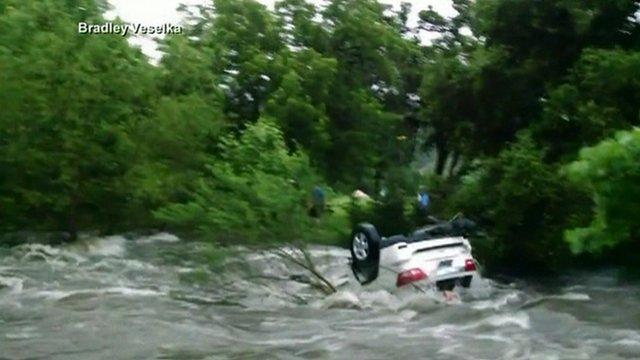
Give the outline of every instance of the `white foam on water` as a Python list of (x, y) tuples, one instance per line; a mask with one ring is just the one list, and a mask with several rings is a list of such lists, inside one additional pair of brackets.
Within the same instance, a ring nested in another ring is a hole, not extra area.
[(28, 244), (21, 245), (17, 248), (27, 250), (27, 254), (32, 253), (39, 253), (51, 256), (59, 255), (60, 250), (49, 245), (42, 244), (36, 243), (30, 243)]
[(505, 314), (493, 315), (481, 321), (484, 323), (494, 327), (503, 327), (507, 326), (514, 325), (526, 330), (531, 328), (530, 319), (528, 314), (524, 312), (519, 312), (511, 314)]
[(445, 355), (452, 355), (456, 356), (456, 357), (460, 355), (460, 351), (463, 347), (463, 345), (455, 342), (453, 341), (449, 341), (442, 344), (446, 344), (448, 345), (444, 346), (439, 350), (438, 349), (438, 354)]
[(592, 299), (591, 298), (588, 294), (571, 292), (567, 292), (567, 293), (556, 295), (549, 296), (548, 298), (553, 299), (571, 301), (589, 301)]
[(320, 301), (316, 303), (316, 307), (320, 307), (326, 309), (332, 309), (336, 308), (343, 309), (362, 309), (363, 305), (357, 295), (352, 292), (348, 291), (339, 291), (335, 293), (328, 296)]
[(347, 259), (350, 255), (348, 250), (336, 247), (325, 247), (319, 246), (317, 247), (312, 247), (310, 250), (310, 254), (313, 256), (326, 256), (334, 258), (343, 259)]
[(487, 340), (495, 342), (507, 343), (510, 344), (514, 342), (513, 340), (505, 336), (497, 334), (475, 334), (477, 335), (473, 335), (473, 338), (480, 340)]
[(403, 295), (399, 308), (402, 309), (408, 309), (416, 311), (420, 313), (428, 313), (437, 309), (441, 308), (445, 305), (450, 303), (443, 300), (441, 296), (429, 294), (424, 294), (420, 293), (412, 296)]
[(59, 300), (68, 297), (80, 294), (96, 294), (96, 292), (91, 290), (66, 291), (61, 290), (43, 290), (37, 291), (32, 296), (38, 298), (43, 298), (51, 300)]
[(512, 292), (502, 296), (496, 299), (487, 300), (472, 302), (474, 303), (470, 306), (474, 309), (479, 310), (487, 310), (489, 309), (498, 310), (508, 305), (520, 301), (520, 294), (516, 292)]
[(401, 318), (405, 321), (408, 321), (414, 319), (418, 314), (418, 312), (411, 310), (404, 310), (400, 312), (400, 314)]
[[(15, 248), (13, 256), (5, 258), (4, 260), (21, 262), (42, 262), (46, 263), (54, 268), (63, 268), (72, 265), (77, 265), (86, 261), (86, 258), (75, 252), (63, 248), (53, 247), (49, 245), (34, 243), (20, 245)], [(18, 267), (22, 267), (21, 263)]]
[(121, 236), (110, 236), (106, 237), (89, 240), (88, 239), (86, 244), (87, 252), (92, 255), (108, 257), (122, 257), (125, 253), (125, 247), (126, 239)]
[(10, 293), (17, 293), (22, 292), (23, 288), (23, 279), (15, 277), (7, 277), (0, 275), (0, 291), (4, 288), (9, 288)]
[(458, 325), (448, 324), (441, 324), (431, 328), (423, 329), (423, 332), (428, 332), (432, 336), (439, 339), (448, 340), (459, 336), (463, 327)]
[(5, 338), (9, 340), (25, 340), (35, 338), (40, 336), (35, 332), (37, 328), (31, 327), (26, 327), (21, 330), (21, 331), (14, 333), (7, 333), (5, 334)]
[(5, 338), (9, 339), (10, 340), (24, 340), (32, 338), (31, 334), (22, 332), (24, 333), (9, 333), (5, 334)]
[(620, 346), (633, 347), (639, 349), (640, 349), (640, 341), (636, 339), (622, 339), (614, 342), (613, 345)]
[(246, 342), (256, 345), (262, 345), (279, 346), (277, 347), (286, 346), (296, 346), (310, 344), (323, 340), (327, 338), (327, 336), (319, 335), (314, 335), (309, 337), (293, 338), (293, 337), (273, 339), (266, 340), (248, 341)]
[(58, 258), (64, 260), (65, 262), (69, 262), (71, 260), (77, 264), (79, 264), (87, 261), (87, 259), (81, 255), (75, 252), (63, 250)]
[(398, 298), (389, 292), (385, 290), (378, 290), (376, 291), (369, 291), (360, 293), (359, 297), (364, 307), (371, 308), (381, 308), (395, 310), (399, 308), (401, 304)]
[(37, 291), (34, 295), (37, 297), (41, 297), (57, 301), (75, 296), (80, 296), (85, 295), (89, 296), (108, 295), (120, 295), (128, 297), (144, 297), (161, 296), (166, 295), (166, 292), (159, 291), (151, 289), (141, 289), (125, 287), (108, 287), (110, 288), (96, 289), (92, 289), (70, 290), (66, 291), (60, 290), (47, 290)]
[(158, 272), (159, 271), (158, 267), (152, 264), (133, 259), (109, 258), (105, 258), (84, 268), (90, 271), (96, 271), (107, 272), (123, 270), (136, 271)]
[(640, 332), (634, 330), (626, 329), (624, 330), (616, 330), (614, 333), (614, 337), (619, 338), (621, 338), (615, 342), (619, 342), (618, 341), (625, 343), (630, 344), (640, 344)]
[(119, 294), (124, 296), (137, 297), (159, 296), (166, 295), (166, 293), (162, 291), (159, 291), (151, 289), (141, 289), (125, 287), (115, 287), (111, 288), (105, 289), (104, 294)]
[(566, 287), (563, 289), (567, 292), (572, 292), (576, 291), (585, 290), (586, 288), (586, 286), (584, 285), (573, 285)]
[(465, 325), (453, 325), (447, 324), (434, 328), (441, 331), (446, 330), (456, 330), (452, 332), (455, 334), (461, 331), (472, 331), (479, 327), (488, 326), (496, 328), (501, 328), (511, 326), (516, 326), (522, 329), (527, 330), (531, 329), (530, 318), (527, 313), (520, 311), (521, 312), (509, 313), (495, 314), (475, 322), (469, 323)]
[(249, 308), (258, 309), (288, 308), (289, 307), (296, 306), (289, 301), (284, 299), (280, 296), (270, 294), (262, 297), (250, 297), (243, 299), (240, 303), (244, 306)]
[(123, 263), (126, 269), (131, 270), (155, 271), (159, 270), (158, 267), (152, 264), (132, 259), (124, 259)]
[(180, 238), (173, 234), (165, 232), (162, 232), (148, 236), (144, 236), (137, 239), (136, 242), (141, 244), (145, 244), (158, 242), (171, 243), (179, 242)]
[(54, 258), (60, 255), (61, 251), (60, 250), (49, 245), (33, 243), (31, 244), (26, 244), (22, 245), (17, 248), (18, 251), (23, 251), (24, 254), (21, 259), (27, 261), (34, 260), (49, 261)]

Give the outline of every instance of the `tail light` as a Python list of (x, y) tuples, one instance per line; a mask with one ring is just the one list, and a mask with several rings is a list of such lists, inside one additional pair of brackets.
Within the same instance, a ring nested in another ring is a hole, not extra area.
[(418, 268), (413, 269), (409, 270), (399, 273), (397, 279), (397, 284), (396, 282), (397, 287), (400, 287), (410, 283), (428, 278), (425, 272)]
[(476, 265), (474, 260), (472, 259), (467, 259), (465, 262), (465, 271), (476, 271)]

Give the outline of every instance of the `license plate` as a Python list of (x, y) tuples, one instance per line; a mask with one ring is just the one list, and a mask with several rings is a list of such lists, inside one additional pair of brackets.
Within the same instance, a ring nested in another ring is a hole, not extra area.
[(438, 266), (438, 268), (444, 268), (451, 267), (452, 263), (452, 260), (444, 260), (446, 261), (441, 261)]

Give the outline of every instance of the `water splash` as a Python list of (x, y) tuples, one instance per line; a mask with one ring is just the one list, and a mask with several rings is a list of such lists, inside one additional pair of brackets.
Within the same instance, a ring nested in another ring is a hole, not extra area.
[(348, 265), (348, 250), (330, 247), (311, 247), (310, 252), (319, 271), (339, 287), (337, 293), (327, 296), (312, 286), (312, 277), (302, 269), (286, 262), (271, 253), (237, 249), (241, 255), (218, 267), (211, 266), (203, 256), (198, 256), (206, 247), (163, 233), (130, 239), (120, 236), (83, 239), (77, 243), (58, 247), (34, 244), (19, 246), (5, 253), (0, 259), (0, 344), (2, 356), (10, 358), (39, 357), (44, 358), (76, 356), (87, 358), (267, 358), (424, 358), (426, 353), (438, 358), (529, 358), (533, 359), (598, 358), (640, 358), (640, 285), (619, 285), (607, 275), (579, 278), (567, 286), (538, 292), (523, 282), (505, 284), (482, 278), (474, 279), (471, 289), (458, 289), (459, 301), (445, 302), (440, 292), (430, 289), (425, 293), (361, 286), (353, 278)]

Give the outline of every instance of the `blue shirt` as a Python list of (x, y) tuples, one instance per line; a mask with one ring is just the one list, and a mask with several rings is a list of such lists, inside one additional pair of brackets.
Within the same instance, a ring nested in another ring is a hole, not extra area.
[(425, 192), (419, 194), (419, 199), (418, 199), (420, 207), (422, 208), (426, 208), (429, 206), (430, 200), (429, 195)]
[(321, 187), (318, 186), (314, 188), (313, 193), (313, 198), (315, 203), (319, 204), (324, 203), (325, 196), (324, 192)]

